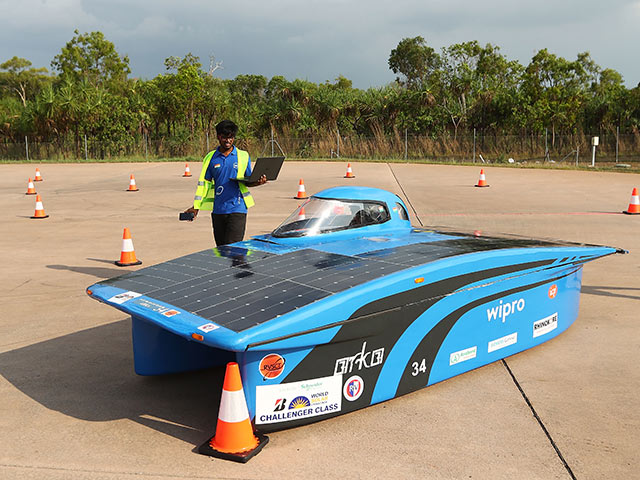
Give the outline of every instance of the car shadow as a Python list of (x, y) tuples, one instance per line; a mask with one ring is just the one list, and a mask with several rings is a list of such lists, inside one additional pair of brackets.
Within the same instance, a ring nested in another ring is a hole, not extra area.
[(583, 284), (582, 287), (581, 292), (585, 294), (619, 298), (623, 298), (635, 300), (640, 300), (640, 295), (634, 295), (619, 293), (615, 293), (619, 291), (622, 292), (636, 291), (640, 292), (640, 288), (628, 287), (597, 286)]
[(134, 373), (130, 320), (122, 320), (20, 348), (0, 354), (0, 374), (20, 391), (45, 407), (78, 419), (94, 422), (128, 419), (197, 446), (210, 437), (215, 428), (224, 373), (224, 366), (201, 371), (144, 378)]

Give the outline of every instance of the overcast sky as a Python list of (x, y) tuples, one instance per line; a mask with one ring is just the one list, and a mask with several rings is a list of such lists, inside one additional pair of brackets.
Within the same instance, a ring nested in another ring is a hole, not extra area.
[(258, 0), (150, 0), (0, 0), (0, 63), (16, 55), (28, 59), (37, 67), (50, 67), (51, 60), (74, 35), (75, 28), (81, 32), (102, 31), (121, 55), (129, 55), (132, 76), (150, 79), (164, 72), (164, 59), (169, 56), (183, 56), (189, 52), (201, 58), (204, 70), (208, 69), (210, 54), (225, 67), (214, 74), (222, 78), (232, 78), (240, 74), (282, 75), (291, 80), (299, 78), (319, 83), (344, 75), (358, 88), (379, 87), (395, 79), (388, 67), (389, 54), (403, 38), (421, 35), (435, 50), (457, 43), (474, 40), (499, 46), (506, 57), (527, 65), (536, 51), (546, 48), (552, 53), (573, 61), (579, 52), (589, 51), (598, 66), (619, 71), (630, 89), (640, 83), (640, 0), (541, 0), (522, 2), (515, 0)]

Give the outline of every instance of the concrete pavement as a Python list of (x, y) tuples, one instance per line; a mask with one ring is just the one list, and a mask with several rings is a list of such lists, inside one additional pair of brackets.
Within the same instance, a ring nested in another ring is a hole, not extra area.
[[(85, 288), (94, 282), (206, 248), (212, 244), (210, 220), (204, 215), (193, 223), (177, 221), (178, 212), (190, 205), (200, 165), (190, 164), (194, 177), (183, 178), (183, 163), (41, 165), (44, 181), (35, 184), (49, 219), (33, 220), (34, 197), (23, 195), (36, 165), (0, 165), (2, 266), (0, 312), (0, 479), (37, 479), (298, 478), (302, 477), (351, 478), (599, 479), (633, 478), (639, 468), (640, 386), (637, 310), (640, 305), (640, 216), (624, 216), (633, 186), (640, 187), (640, 175), (489, 167), (484, 169), (491, 188), (475, 189), (480, 167), (352, 162), (356, 179), (344, 179), (346, 164), (339, 162), (286, 162), (278, 180), (252, 190), (257, 206), (249, 214), (248, 235), (270, 232), (296, 207), (298, 180), (303, 177), (308, 194), (336, 185), (376, 186), (400, 194), (409, 204), (413, 223), (611, 245), (628, 249), (631, 254), (611, 256), (585, 265), (579, 318), (567, 332), (541, 346), (395, 400), (309, 426), (273, 433), (266, 448), (246, 465), (200, 456), (193, 450), (208, 437), (215, 426), (223, 369), (153, 378), (137, 377), (133, 371), (129, 319), (125, 314), (87, 298)], [(130, 228), (141, 267), (117, 268), (123, 227)], [(126, 192), (131, 172), (135, 174), (139, 192)]]

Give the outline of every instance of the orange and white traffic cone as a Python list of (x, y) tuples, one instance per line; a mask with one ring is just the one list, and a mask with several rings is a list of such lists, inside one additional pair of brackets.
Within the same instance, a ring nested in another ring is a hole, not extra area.
[(190, 171), (190, 168), (188, 163), (186, 163), (185, 166), (185, 170), (183, 176), (184, 177), (191, 177), (192, 175)]
[(292, 198), (296, 199), (307, 199), (308, 197), (306, 193), (303, 179), (300, 179), (299, 184), (297, 195)]
[(353, 173), (350, 163), (348, 163), (346, 173), (344, 177), (345, 178), (355, 178), (355, 176)]
[(46, 215), (43, 206), (40, 195), (37, 195), (36, 198), (35, 212), (33, 216), (31, 216), (31, 218), (36, 219), (40, 219), (49, 217), (49, 215)]
[(139, 190), (136, 185), (135, 179), (133, 174), (131, 174), (130, 177), (130, 183), (127, 191), (137, 191)]
[(627, 210), (622, 213), (633, 215), (636, 214), (640, 214), (640, 198), (638, 193), (638, 189), (634, 187), (632, 193), (631, 199)]
[(240, 374), (239, 365), (235, 362), (227, 363), (218, 417), (216, 431), (213, 437), (201, 446), (198, 451), (202, 454), (244, 463), (257, 454), (268, 442), (268, 437), (254, 434), (248, 411)]
[(29, 195), (36, 195), (37, 193), (35, 189), (34, 185), (31, 178), (29, 178), (28, 181), (28, 188), (26, 193), (24, 194)]
[(489, 187), (489, 185), (487, 184), (485, 176), (484, 171), (482, 168), (479, 177), (478, 184), (474, 185), (477, 187)]
[(143, 262), (137, 260), (130, 232), (128, 228), (124, 228), (120, 260), (113, 262), (118, 266), (128, 266), (139, 265)]
[(38, 168), (36, 168), (35, 177), (34, 176), (34, 181), (38, 182), (39, 181), (43, 181), (41, 174)]

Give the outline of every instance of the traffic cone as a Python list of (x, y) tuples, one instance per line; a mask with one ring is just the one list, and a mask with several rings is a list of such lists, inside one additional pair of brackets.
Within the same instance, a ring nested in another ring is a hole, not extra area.
[(245, 463), (259, 452), (268, 442), (268, 437), (254, 434), (247, 406), (242, 384), (239, 367), (236, 362), (228, 362), (226, 369), (217, 423), (216, 432), (208, 441), (199, 447), (198, 452), (202, 454), (235, 461)]
[(35, 177), (34, 176), (34, 181), (43, 181), (41, 174), (38, 168), (36, 168)]
[(296, 199), (307, 199), (308, 197), (306, 193), (303, 179), (300, 179), (299, 184), (297, 195), (292, 198)]
[(190, 168), (188, 163), (186, 163), (185, 166), (185, 170), (183, 176), (184, 177), (191, 177), (192, 175), (190, 171)]
[(128, 266), (139, 265), (143, 262), (137, 260), (130, 232), (128, 228), (124, 228), (122, 246), (120, 260), (113, 262), (118, 266)]
[(623, 211), (623, 213), (628, 214), (634, 215), (636, 214), (640, 214), (640, 199), (637, 188), (633, 188), (631, 199), (627, 211)]
[(130, 182), (129, 187), (127, 191), (137, 191), (139, 190), (136, 185), (135, 179), (133, 174), (131, 174), (130, 177)]
[(26, 195), (33, 195), (37, 194), (33, 183), (31, 178), (29, 178), (28, 181), (28, 189), (26, 193)]
[(350, 163), (348, 163), (347, 168), (346, 174), (345, 174), (344, 178), (355, 178), (355, 176), (352, 171), (352, 169)]
[(485, 174), (483, 169), (481, 169), (478, 184), (474, 185), (477, 187), (489, 187), (489, 186), (486, 182)]
[(31, 216), (31, 218), (36, 219), (40, 219), (49, 217), (49, 215), (46, 215), (43, 206), (40, 195), (36, 195), (36, 201), (35, 212), (33, 216)]

